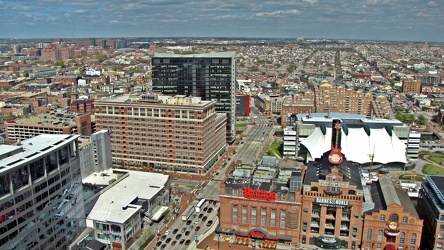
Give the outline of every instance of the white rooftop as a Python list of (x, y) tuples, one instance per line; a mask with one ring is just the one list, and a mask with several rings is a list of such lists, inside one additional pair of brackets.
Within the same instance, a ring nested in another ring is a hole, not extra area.
[[(128, 205), (136, 199), (142, 199), (149, 200), (153, 198), (157, 193), (163, 189), (168, 180), (169, 176), (161, 174), (126, 170), (118, 170), (121, 172), (127, 172), (128, 176), (123, 179), (108, 190), (101, 194), (89, 215), (88, 214), (88, 219), (92, 220), (114, 222), (119, 223), (123, 223), (136, 213), (141, 207), (137, 205)], [(110, 178), (118, 178), (111, 176), (102, 176), (99, 172), (86, 178), (83, 182), (86, 183), (94, 183), (98, 184), (104, 181), (104, 184), (107, 185)]]
[[(406, 163), (406, 146), (395, 134), (389, 135), (384, 128), (378, 129), (371, 129), (370, 136), (365, 132), (364, 128), (348, 128), (349, 132), (347, 136), (343, 130), (341, 130), (341, 143), (340, 141), (341, 151), (347, 160), (361, 164), (367, 163), (371, 162), (369, 154), (374, 154), (373, 162), (385, 164), (392, 162), (399, 162)], [(317, 127), (314, 132), (303, 141), (300, 143), (307, 148), (313, 158), (321, 158), (323, 154), (331, 149), (332, 130), (327, 128), (325, 136), (319, 127)]]
[(4, 145), (0, 145), (0, 155), (10, 153), (22, 147), (23, 151), (12, 155), (1, 160), (0, 161), (0, 171), (4, 171), (11, 168), (21, 165), (25, 162), (40, 158), (49, 151), (54, 148), (60, 147), (73, 141), (80, 136), (78, 135), (71, 135), (63, 134), (59, 135), (47, 134), (42, 134), (26, 140), (23, 140), (19, 146)]

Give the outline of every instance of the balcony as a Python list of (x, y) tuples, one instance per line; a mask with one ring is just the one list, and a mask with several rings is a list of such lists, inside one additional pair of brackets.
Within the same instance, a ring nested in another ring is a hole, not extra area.
[(350, 221), (350, 218), (346, 216), (342, 216), (341, 219), (341, 221)]
[(325, 218), (328, 220), (335, 220), (335, 218), (333, 214), (326, 214)]
[(342, 193), (342, 191), (338, 190), (339, 191), (333, 190), (328, 190), (330, 191), (324, 190), (324, 193), (328, 195), (341, 195)]
[(319, 224), (316, 222), (312, 222), (310, 226), (312, 227), (310, 228), (319, 228)]

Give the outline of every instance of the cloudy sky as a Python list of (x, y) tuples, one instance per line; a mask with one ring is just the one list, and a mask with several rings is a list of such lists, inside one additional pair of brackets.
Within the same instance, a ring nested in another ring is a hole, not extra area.
[(444, 0), (139, 0), (0, 0), (0, 38), (75, 38), (98, 37), (239, 37), (262, 38), (321, 38), (420, 41), (444, 42)]

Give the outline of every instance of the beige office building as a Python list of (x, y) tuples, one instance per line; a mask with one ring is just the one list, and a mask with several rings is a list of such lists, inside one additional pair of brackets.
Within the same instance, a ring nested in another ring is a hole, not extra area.
[(126, 95), (106, 100), (95, 100), (97, 129), (108, 129), (111, 134), (112, 153), (114, 164), (118, 166), (133, 166), (178, 173), (202, 175), (206, 174), (226, 149), (225, 131), (227, 118), (226, 114), (216, 113), (215, 109), (216, 101), (204, 101), (199, 97), (173, 96), (164, 96), (152, 94), (130, 96)]

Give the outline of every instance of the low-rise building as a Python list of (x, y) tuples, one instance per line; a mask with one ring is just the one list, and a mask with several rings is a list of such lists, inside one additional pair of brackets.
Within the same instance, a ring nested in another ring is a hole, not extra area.
[(297, 163), (292, 161), (284, 162), (280, 162), (273, 157), (264, 157), (260, 166), (242, 165), (235, 166), (232, 173), (225, 181), (221, 183), (220, 192), (220, 229), (219, 233), (232, 234), (249, 242), (254, 242), (256, 247), (267, 242), (284, 242), (290, 244), (300, 243), (300, 221), (302, 205), (300, 192), (301, 193), (303, 173), (302, 167), (296, 167)]
[(420, 244), (423, 225), (423, 220), (419, 218), (418, 214), (408, 194), (399, 187), (394, 185), (390, 177), (386, 176), (380, 176), (377, 182), (373, 182), (370, 187), (368, 199), (366, 202), (372, 204), (372, 208), (364, 212), (364, 222), (362, 236), (362, 249), (413, 249), (411, 250), (420, 249)]
[(94, 238), (99, 241), (105, 244), (111, 249), (131, 249), (130, 247), (142, 230), (145, 216), (153, 216), (155, 212), (163, 207), (168, 206), (170, 189), (169, 176), (161, 174), (137, 171), (111, 170), (112, 169), (99, 173), (93, 174), (83, 180), (85, 188), (89, 187), (91, 192), (99, 187), (103, 188), (98, 197), (86, 195), (89, 199), (85, 201), (85, 204), (92, 203), (94, 204), (86, 219), (87, 221), (87, 226), (94, 229)]
[(80, 115), (56, 113), (50, 113), (46, 112), (38, 115), (27, 118), (18, 119), (7, 121), (4, 124), (6, 136), (6, 140), (8, 144), (18, 142), (16, 141), (28, 139), (41, 134), (77, 134), (87, 136), (91, 135), (93, 132), (93, 124), (90, 113)]

